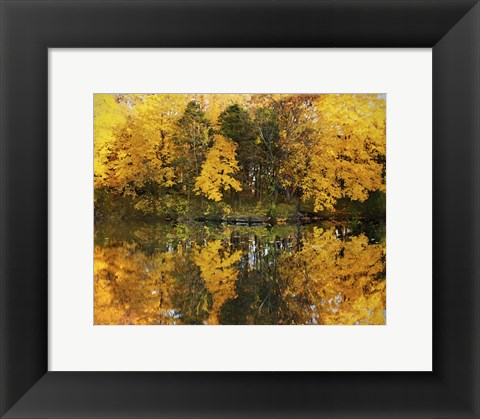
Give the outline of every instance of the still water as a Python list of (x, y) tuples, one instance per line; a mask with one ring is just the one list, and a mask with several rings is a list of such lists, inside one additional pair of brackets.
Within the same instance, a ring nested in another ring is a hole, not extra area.
[(319, 223), (307, 225), (241, 226), (196, 223), (186, 224), (173, 223), (101, 224), (95, 226), (94, 269), (94, 324), (123, 325), (343, 325), (381, 325), (386, 323), (386, 268), (385, 223), (362, 223), (350, 221), (338, 223)]

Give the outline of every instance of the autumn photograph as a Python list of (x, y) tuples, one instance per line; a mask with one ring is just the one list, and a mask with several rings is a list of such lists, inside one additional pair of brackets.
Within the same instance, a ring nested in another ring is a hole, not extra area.
[(386, 95), (381, 93), (355, 94), (159, 94), (99, 93), (93, 95), (94, 191), (94, 325), (334, 325), (385, 325), (387, 320), (386, 293)]

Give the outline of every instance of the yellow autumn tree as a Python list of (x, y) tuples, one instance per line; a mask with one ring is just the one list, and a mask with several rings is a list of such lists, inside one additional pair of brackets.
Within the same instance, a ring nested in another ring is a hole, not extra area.
[(289, 197), (296, 195), (301, 192), (305, 182), (305, 178), (312, 169), (312, 159), (319, 159), (312, 152), (313, 147), (319, 138), (312, 125), (318, 116), (312, 104), (315, 99), (315, 95), (276, 95), (275, 107), (279, 122), (279, 140), (283, 153), (283, 158), (279, 169), (280, 183), (287, 192)]
[(94, 94), (94, 187), (113, 186), (117, 184), (117, 174), (115, 168), (111, 163), (115, 156), (117, 144), (117, 137), (119, 130), (126, 124), (128, 110), (117, 95), (109, 94)]
[(372, 191), (385, 191), (385, 157), (386, 153), (385, 100), (377, 95), (343, 95), (291, 95), (277, 99), (276, 106), (280, 128), (280, 140), (284, 155), (280, 170), (281, 185), (292, 195), (300, 193), (303, 201), (313, 201), (315, 211), (333, 210), (338, 199), (344, 197), (364, 202)]
[(129, 178), (134, 179), (140, 184), (140, 179), (144, 181), (152, 181), (162, 186), (171, 187), (175, 182), (175, 173), (172, 163), (175, 157), (174, 135), (177, 121), (186, 103), (186, 98), (182, 95), (165, 95), (142, 95), (138, 104), (135, 108), (136, 112), (129, 128), (130, 139), (133, 139), (131, 151), (133, 154), (127, 162), (126, 170), (134, 171)]
[(132, 192), (137, 188), (143, 187), (147, 182), (154, 182), (161, 186), (170, 187), (175, 183), (175, 174), (172, 164), (175, 154), (175, 150), (173, 138), (175, 123), (178, 118), (184, 103), (184, 96), (174, 95), (129, 95), (128, 99), (131, 106), (129, 113), (128, 124), (118, 134), (118, 147), (116, 163), (116, 171), (121, 179), (122, 186)]
[(142, 187), (150, 181), (164, 187), (170, 187), (174, 185), (176, 176), (172, 163), (175, 157), (175, 147), (173, 137), (177, 121), (187, 100), (184, 95), (124, 95), (96, 94), (94, 98), (95, 157), (94, 161), (95, 173), (95, 186), (114, 188), (124, 194), (135, 194), (136, 189)]
[(315, 210), (332, 209), (338, 198), (345, 197), (362, 202), (367, 199), (370, 191), (385, 191), (386, 117), (385, 100), (377, 95), (339, 95), (321, 95), (313, 102), (317, 116), (313, 121), (318, 137), (312, 144), (311, 151), (303, 150), (304, 156), (311, 156), (308, 167), (301, 183), (304, 199), (313, 199)]
[(221, 135), (217, 135), (213, 145), (207, 153), (205, 162), (202, 166), (200, 175), (196, 178), (194, 191), (198, 195), (203, 194), (209, 199), (217, 202), (222, 200), (223, 192), (230, 188), (237, 191), (243, 190), (240, 184), (233, 176), (239, 169), (236, 157), (236, 145)]

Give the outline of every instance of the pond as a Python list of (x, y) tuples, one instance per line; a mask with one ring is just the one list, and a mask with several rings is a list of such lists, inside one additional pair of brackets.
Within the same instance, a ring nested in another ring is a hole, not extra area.
[(302, 225), (246, 226), (190, 222), (182, 224), (173, 222), (103, 223), (95, 225), (94, 268), (94, 324), (111, 325), (371, 325), (382, 325), (386, 323), (386, 251), (384, 222), (363, 223), (356, 221), (327, 222)]

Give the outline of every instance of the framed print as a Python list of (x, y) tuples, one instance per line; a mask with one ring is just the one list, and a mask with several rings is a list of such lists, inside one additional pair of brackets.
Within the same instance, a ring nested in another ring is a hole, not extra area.
[[(198, 50), (159, 49), (132, 51), (51, 49), (49, 53), (50, 83), (50, 192), (51, 196), (49, 370), (244, 371), (432, 371), (431, 361), (431, 197), (431, 50), (296, 50), (288, 49)], [(170, 150), (164, 165), (151, 153), (154, 163), (145, 175), (159, 169), (174, 176), (152, 193), (141, 190), (111, 189), (101, 185), (131, 172), (133, 182), (141, 181), (139, 169), (129, 171), (156, 141), (160, 127), (150, 125), (160, 111), (166, 120), (162, 151)], [(288, 187), (291, 178), (310, 185), (319, 205), (330, 205), (323, 199), (340, 190), (354, 192), (333, 179), (342, 171), (357, 188), (361, 173), (372, 190), (371, 199), (348, 204), (345, 196), (329, 209), (315, 210), (312, 198)], [(349, 116), (340, 109), (363, 113), (368, 135), (339, 140), (335, 122), (333, 137), (324, 131), (319, 142), (319, 125), (328, 127), (328, 114), (314, 121), (330, 107), (347, 124)], [(365, 151), (366, 160), (349, 165), (340, 154), (370, 143), (369, 137), (377, 141), (374, 152)], [(101, 159), (104, 139), (126, 149), (120, 160), (111, 155), (92, 171), (92, 155)], [(107, 125), (125, 112), (132, 137), (111, 136)], [(222, 135), (217, 121), (238, 116), (234, 129), (245, 134), (244, 142)], [(226, 180), (243, 191), (228, 190), (229, 185), (201, 191), (193, 184), (215, 186), (215, 170), (227, 170), (232, 169)], [(317, 176), (324, 170), (333, 177), (319, 190), (320, 177), (310, 181), (300, 166), (303, 160)], [(269, 181), (273, 161), (279, 167), (277, 197)], [(188, 140), (195, 126), (204, 142), (205, 153)], [(308, 162), (307, 158), (314, 146), (328, 149), (315, 153), (327, 159)], [(72, 87), (69, 75), (81, 68), (82, 78)], [(158, 91), (163, 94), (107, 94), (122, 90), (132, 92)], [(417, 228), (423, 232), (424, 240), (412, 243), (411, 236)], [(197, 344), (196, 358), (187, 356), (192, 340)], [(189, 79), (189, 62), (196, 62), (196, 77)], [(316, 358), (301, 356), (307, 348), (315, 348)], [(128, 354), (142, 346), (142, 357), (130, 358)], [(417, 202), (409, 209), (398, 203), (410, 200)], [(76, 160), (62, 158), (76, 148)], [(99, 181), (100, 167), (106, 167), (105, 180)], [(117, 203), (113, 215), (105, 201)], [(94, 144), (82, 141), (96, 132)], [(403, 346), (401, 356), (384, 356), (379, 354), (393, 354)], [(83, 280), (94, 270), (95, 282)], [(288, 121), (292, 115), (298, 116), (299, 125)], [(353, 345), (358, 348), (354, 357), (347, 350)], [(347, 80), (353, 67), (358, 68), (353, 79)], [(222, 327), (198, 327), (219, 322)], [(129, 215), (117, 216), (130, 205)], [(282, 146), (269, 150), (269, 141)], [(297, 142), (287, 140), (300, 131)], [(409, 173), (405, 173), (404, 162), (409, 161)], [(141, 67), (141, 77), (131, 77)], [(259, 170), (259, 186), (253, 181)], [(386, 94), (363, 94), (383, 90)], [(159, 327), (173, 323), (182, 327)], [(327, 67), (333, 60), (339, 68)], [(278, 92), (252, 95), (248, 92)], [(70, 272), (66, 281), (62, 272)]]
[(430, 417), (479, 418), (479, 124), (479, 43), (480, 7), (477, 1), (339, 1), (279, 2), (47, 1), (1, 1), (1, 299), (1, 416), (6, 418), (45, 417)]

